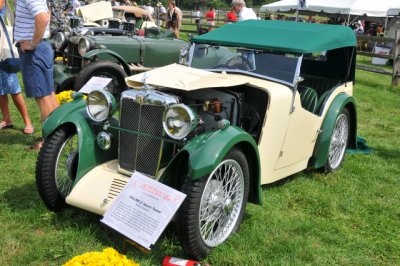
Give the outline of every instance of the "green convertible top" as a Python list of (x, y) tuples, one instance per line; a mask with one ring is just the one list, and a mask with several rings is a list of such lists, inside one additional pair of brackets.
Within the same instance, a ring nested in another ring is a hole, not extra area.
[(232, 46), (266, 50), (276, 50), (285, 52), (302, 53), (306, 53), (319, 52), (343, 47), (356, 46), (356, 38), (355, 34), (350, 27), (341, 25), (331, 25), (288, 21), (272, 20), (248, 20), (225, 25), (206, 34), (194, 37), (192, 42), (216, 45)]

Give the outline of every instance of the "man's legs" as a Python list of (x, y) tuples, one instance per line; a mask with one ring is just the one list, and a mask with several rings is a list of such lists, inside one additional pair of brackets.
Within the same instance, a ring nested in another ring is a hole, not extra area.
[(35, 99), (39, 107), (41, 116), (41, 121), (43, 122), (51, 112), (59, 106), (54, 92), (50, 93), (52, 94), (46, 96), (40, 97), (36, 97)]

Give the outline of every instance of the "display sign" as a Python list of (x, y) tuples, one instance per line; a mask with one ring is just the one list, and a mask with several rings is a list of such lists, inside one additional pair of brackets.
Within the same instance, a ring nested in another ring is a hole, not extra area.
[(92, 91), (96, 89), (103, 89), (110, 83), (112, 79), (111, 78), (97, 77), (94, 76), (78, 91), (82, 93), (88, 94)]
[[(373, 48), (373, 53), (378, 54), (385, 55), (389, 55), (391, 50), (391, 47), (383, 46), (379, 45), (375, 45), (374, 50)], [(380, 58), (373, 57), (372, 60), (372, 64), (377, 65), (386, 65), (388, 61), (388, 59)]]
[(148, 177), (136, 171), (131, 177), (119, 195), (114, 201), (110, 207), (106, 212), (101, 222), (112, 228), (145, 248), (150, 250), (152, 245), (156, 242), (187, 195)]

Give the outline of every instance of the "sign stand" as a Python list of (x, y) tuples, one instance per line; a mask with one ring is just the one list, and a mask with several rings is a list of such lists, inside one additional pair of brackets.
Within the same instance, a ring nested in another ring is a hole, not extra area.
[(132, 246), (143, 253), (148, 254), (150, 251), (137, 243), (127, 238), (124, 238), (122, 246), (122, 250), (123, 254), (126, 254), (127, 250), (127, 244), (128, 244)]

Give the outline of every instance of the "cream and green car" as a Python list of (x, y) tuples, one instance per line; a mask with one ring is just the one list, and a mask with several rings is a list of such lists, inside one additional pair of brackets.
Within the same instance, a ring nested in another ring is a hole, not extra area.
[(185, 193), (187, 197), (173, 219), (183, 249), (192, 257), (203, 258), (215, 247), (226, 241), (228, 237), (239, 229), (247, 203), (261, 204), (260, 191), (263, 184), (271, 183), (308, 168), (321, 169), (327, 172), (338, 170), (344, 160), (346, 148), (356, 148), (356, 103), (352, 95), (355, 75), (356, 37), (350, 27), (282, 21), (255, 21), (251, 20), (227, 25), (192, 39), (192, 46), (186, 52), (182, 50), (182, 64), (172, 64), (126, 78), (129, 90), (123, 92), (118, 105), (110, 93), (100, 89), (92, 91), (85, 101), (80, 93), (73, 93), (74, 101), (61, 106), (50, 115), (43, 126), (44, 145), (38, 156), (36, 178), (40, 195), (49, 209), (56, 211), (70, 205), (101, 215), (105, 213), (133, 173), (137, 171)]

